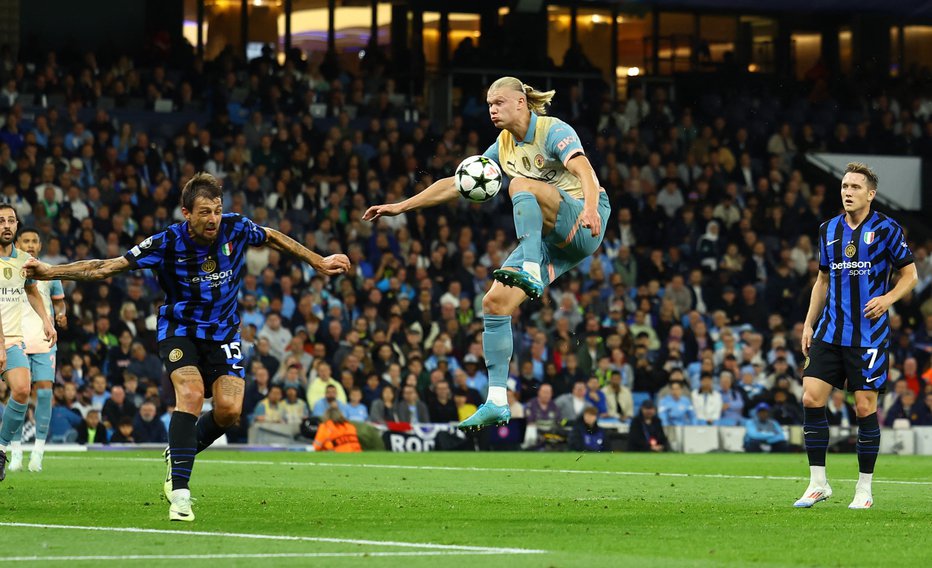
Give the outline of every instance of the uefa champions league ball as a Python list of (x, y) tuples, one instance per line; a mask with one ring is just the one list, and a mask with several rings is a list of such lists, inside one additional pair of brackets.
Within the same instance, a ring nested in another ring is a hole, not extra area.
[(461, 195), (468, 200), (480, 203), (488, 201), (498, 193), (502, 186), (502, 179), (503, 175), (499, 167), (493, 160), (480, 155), (476, 155), (464, 159), (457, 168), (454, 175), (456, 186)]

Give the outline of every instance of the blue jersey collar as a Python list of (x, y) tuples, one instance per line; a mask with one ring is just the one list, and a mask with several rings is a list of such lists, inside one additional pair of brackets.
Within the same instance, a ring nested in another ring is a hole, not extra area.
[(18, 255), (17, 250), (15, 247), (15, 245), (11, 245), (11, 252), (10, 256), (4, 257), (0, 257), (1, 258), (6, 259), (17, 258)]
[(531, 116), (529, 126), (525, 136), (523, 140), (517, 143), (519, 146), (524, 144), (528, 144), (533, 143), (536, 132), (536, 128), (538, 116), (535, 112), (531, 112)]

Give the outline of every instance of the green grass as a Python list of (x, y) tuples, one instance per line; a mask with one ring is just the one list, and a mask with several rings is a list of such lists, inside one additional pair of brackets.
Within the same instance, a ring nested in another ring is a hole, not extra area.
[[(13, 473), (0, 486), (0, 522), (305, 536), (543, 550), (543, 554), (514, 554), (439, 556), (203, 559), (185, 560), (184, 564), (307, 566), (486, 566), (490, 565), (558, 567), (575, 566), (928, 566), (926, 539), (932, 528), (932, 458), (880, 456), (874, 491), (876, 506), (870, 511), (848, 511), (858, 470), (855, 456), (829, 456), (829, 474), (836, 497), (807, 511), (790, 506), (806, 487), (806, 455), (766, 456), (731, 455), (535, 454), (467, 453), (330, 455), (297, 453), (252, 453), (209, 451), (196, 461), (194, 483), (196, 523), (169, 523), (161, 488), (164, 466), (155, 451), (47, 455), (43, 473)], [(382, 544), (262, 540), (227, 537), (0, 526), (8, 556), (114, 555), (429, 552), (447, 554), (448, 549), (399, 548)], [(147, 560), (111, 564), (179, 566), (179, 560)], [(718, 478), (714, 475), (764, 476), (768, 478)], [(919, 482), (915, 484), (883, 483), (891, 480)], [(68, 564), (98, 565), (100, 560)]]

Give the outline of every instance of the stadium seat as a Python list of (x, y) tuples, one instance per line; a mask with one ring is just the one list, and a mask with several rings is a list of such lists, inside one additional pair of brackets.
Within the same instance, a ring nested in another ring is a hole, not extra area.
[(914, 455), (916, 447), (916, 435), (912, 429), (891, 429), (884, 428), (881, 435), (880, 454)]
[(686, 453), (707, 453), (720, 450), (720, 442), (719, 429), (715, 426), (687, 426), (683, 428), (683, 451)]
[(915, 453), (918, 455), (932, 455), (932, 426), (928, 426), (924, 427), (913, 427), (912, 429), (915, 434)]
[(733, 452), (744, 452), (744, 440), (746, 431), (743, 426), (735, 426), (727, 427), (723, 426), (718, 428), (718, 432), (720, 439), (720, 449), (724, 451)]
[(645, 401), (651, 399), (650, 393), (644, 392), (633, 392), (632, 396), (635, 412), (637, 412)]

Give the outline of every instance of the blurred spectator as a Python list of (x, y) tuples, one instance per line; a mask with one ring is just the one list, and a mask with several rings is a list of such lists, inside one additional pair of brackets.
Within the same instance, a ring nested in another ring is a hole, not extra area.
[(284, 423), (284, 406), (282, 402), (283, 395), (281, 386), (272, 384), (269, 388), (267, 397), (258, 404), (255, 409), (253, 415), (255, 422), (270, 423)]
[(608, 417), (627, 422), (631, 419), (634, 413), (634, 404), (631, 390), (622, 384), (622, 374), (618, 371), (612, 371), (609, 382), (602, 390), (606, 403)]
[(91, 406), (98, 411), (102, 411), (106, 402), (110, 399), (111, 394), (107, 389), (107, 380), (105, 376), (101, 374), (97, 374), (92, 377), (90, 384), (91, 388)]
[(586, 407), (592, 406), (591, 400), (587, 396), (588, 390), (585, 382), (578, 381), (573, 384), (572, 392), (561, 395), (555, 400), (555, 404), (558, 410), (559, 420), (564, 423), (568, 423), (576, 421)]
[[(67, 401), (54, 397), (49, 427), (49, 441), (52, 443), (80, 443), (80, 434), (83, 421), (79, 412), (69, 407)], [(104, 432), (104, 439), (106, 442), (106, 436)]]
[(366, 422), (369, 418), (369, 412), (367, 407), (363, 402), (363, 394), (361, 389), (357, 387), (353, 387), (350, 392), (349, 401), (346, 407), (347, 412), (346, 416), (347, 420), (354, 422)]
[(843, 390), (835, 389), (832, 393), (826, 408), (828, 421), (830, 426), (840, 426), (843, 428), (849, 428), (856, 423), (856, 416), (853, 409), (846, 399), (846, 394)]
[(608, 416), (607, 398), (600, 388), (599, 379), (595, 377), (588, 378), (586, 385), (586, 399), (588, 404), (596, 408), (600, 416)]
[(267, 369), (260, 367), (256, 369), (253, 379), (247, 383), (244, 395), (243, 410), (243, 416), (251, 416), (257, 406), (268, 394), (270, 383), (270, 377)]
[(776, 422), (782, 425), (802, 425), (802, 415), (799, 402), (791, 397), (791, 396), (786, 390), (778, 388), (773, 393), (773, 399), (771, 407), (768, 412)]
[(723, 405), (723, 399), (721, 393), (714, 389), (713, 378), (711, 374), (705, 373), (700, 376), (700, 385), (698, 390), (692, 393), (692, 401), (696, 416), (697, 424), (706, 425), (713, 425), (718, 423), (722, 417)]
[(691, 401), (688, 397), (684, 396), (684, 384), (680, 381), (675, 381), (670, 383), (670, 394), (662, 398), (660, 402), (659, 415), (662, 422), (669, 426), (681, 426), (692, 425), (697, 422), (696, 414)]
[(657, 415), (656, 405), (649, 399), (643, 402), (637, 415), (632, 419), (629, 430), (628, 451), (653, 452), (663, 452), (669, 450), (669, 443), (664, 432), (662, 420)]
[[(83, 421), (79, 421), (72, 427), (76, 429), (76, 437), (75, 442), (82, 445), (91, 444), (108, 444), (107, 429), (101, 424), (99, 411), (91, 409)], [(69, 425), (73, 423), (73, 419), (68, 418)], [(63, 440), (68, 440), (66, 436)]]
[(590, 406), (583, 411), (582, 420), (577, 420), (569, 437), (568, 446), (571, 451), (590, 451), (599, 452), (607, 450), (606, 437), (605, 432), (599, 427), (598, 422), (599, 411), (595, 408)]
[(729, 372), (725, 371), (720, 374), (720, 382), (719, 387), (722, 399), (722, 415), (719, 423), (723, 426), (737, 426), (744, 420), (743, 411), (747, 403), (743, 389), (733, 387), (734, 380), (733, 375)]
[[(460, 421), (464, 420), (473, 414), (477, 410), (477, 406), (469, 401), (469, 398), (466, 392), (460, 390), (454, 391), (454, 402), (457, 408), (458, 418)], [(374, 418), (373, 422), (377, 422)], [(376, 405), (373, 402), (373, 407)]]
[(136, 443), (133, 422), (133, 418), (129, 416), (122, 416), (117, 424), (115, 431), (111, 437), (110, 443), (117, 444), (131, 444)]
[(529, 401), (526, 405), (526, 418), (528, 427), (534, 426), (541, 433), (555, 430), (560, 420), (559, 411), (553, 400), (553, 390), (551, 386), (545, 383), (539, 387), (537, 396)]
[(924, 425), (929, 421), (930, 411), (924, 402), (919, 402), (912, 390), (907, 388), (895, 402), (887, 413), (884, 420), (884, 426), (889, 427), (895, 427), (898, 421), (906, 420), (911, 425), (919, 426)]
[(323, 421), (319, 426), (312, 447), (314, 451), (362, 452), (355, 426), (345, 418), (338, 408), (328, 408), (323, 417)]
[(402, 398), (398, 404), (398, 421), (411, 423), (413, 424), (430, 422), (430, 416), (427, 406), (419, 398), (416, 388), (411, 385), (405, 385), (402, 390)]
[(925, 379), (921, 377), (918, 371), (918, 363), (915, 357), (908, 357), (904, 359), (902, 369), (902, 380), (905, 380), (909, 389), (918, 397), (923, 390), (927, 383)]
[(104, 425), (111, 429), (115, 429), (122, 419), (127, 417), (132, 421), (137, 413), (137, 409), (133, 403), (127, 399), (123, 386), (114, 386), (111, 390), (110, 397), (103, 406), (102, 413)]
[(285, 388), (285, 398), (283, 402), (284, 407), (283, 412), (284, 422), (291, 424), (300, 424), (306, 418), (310, 417), (310, 412), (306, 402), (298, 397), (298, 387), (293, 385), (287, 385)]
[(157, 419), (157, 411), (156, 406), (152, 401), (147, 401), (141, 405), (133, 423), (133, 434), (135, 443), (167, 443), (167, 433), (161, 421)]
[(759, 403), (754, 409), (751, 417), (745, 421), (745, 452), (787, 452), (788, 448), (785, 435), (779, 423), (770, 417), (770, 406), (765, 403)]
[(370, 421), (375, 423), (382, 424), (389, 422), (399, 422), (400, 407), (395, 400), (395, 391), (393, 387), (389, 385), (385, 385), (382, 389), (380, 398), (372, 403), (370, 410)]
[(431, 400), (428, 406), (429, 417), (431, 422), (439, 423), (458, 422), (458, 414), (449, 383), (442, 381), (436, 385), (433, 400)]
[(138, 342), (133, 342), (131, 349), (131, 360), (126, 370), (140, 378), (144, 382), (157, 385), (161, 383), (163, 373), (161, 361), (155, 355), (148, 353), (142, 343)]
[[(336, 407), (345, 415), (348, 410), (345, 403), (339, 400), (339, 393), (340, 385), (330, 385), (326, 386), (324, 397), (318, 400), (315, 404), (313, 410), (313, 415), (322, 418), (327, 409)], [(283, 415), (283, 419), (287, 421), (287, 415)]]
[(312, 381), (308, 390), (307, 401), (310, 408), (315, 409), (314, 415), (321, 415), (316, 413), (316, 403), (324, 397), (328, 387), (333, 386), (336, 390), (336, 397), (341, 403), (345, 403), (347, 399), (342, 385), (331, 376), (331, 366), (325, 362), (320, 362), (317, 368), (317, 378)]

